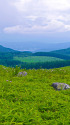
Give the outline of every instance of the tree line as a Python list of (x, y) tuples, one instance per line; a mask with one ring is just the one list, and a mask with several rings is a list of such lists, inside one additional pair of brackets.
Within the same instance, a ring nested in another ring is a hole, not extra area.
[[(34, 69), (47, 68), (48, 69), (53, 68), (57, 68), (66, 66), (70, 66), (70, 56), (66, 56), (66, 55), (63, 56), (64, 55), (54, 53), (54, 56), (53, 53), (39, 52), (41, 53), (37, 52), (39, 53), (34, 53), (20, 52), (12, 52), (10, 53), (0, 53), (0, 65), (3, 65), (9, 67), (7, 66), (14, 67), (17, 65), (21, 67), (22, 68), (31, 69), (36, 68)], [(28, 63), (26, 62), (22, 62), (17, 60), (13, 60), (13, 57), (16, 56), (23, 57), (28, 56), (32, 55), (30, 56), (34, 55), (32, 56), (47, 56), (48, 55), (53, 57), (57, 57), (61, 56), (61, 58), (66, 59), (62, 61), (61, 60), (57, 61), (45, 62), (29, 63), (28, 61)]]

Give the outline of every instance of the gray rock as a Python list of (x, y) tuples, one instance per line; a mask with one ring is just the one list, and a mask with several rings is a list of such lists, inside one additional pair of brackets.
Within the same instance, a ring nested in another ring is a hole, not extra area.
[(55, 89), (60, 90), (62, 90), (69, 89), (70, 87), (69, 85), (64, 83), (60, 83), (56, 82), (57, 83), (53, 83), (52, 85)]
[(21, 72), (19, 72), (17, 76), (21, 77), (22, 75), (22, 77), (27, 75), (27, 72), (25, 71)]

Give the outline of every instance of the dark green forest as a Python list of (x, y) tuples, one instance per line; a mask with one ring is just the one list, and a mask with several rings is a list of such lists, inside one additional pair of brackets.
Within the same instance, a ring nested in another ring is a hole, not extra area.
[[(49, 69), (52, 68), (57, 68), (61, 67), (68, 66), (70, 65), (70, 56), (68, 55), (61, 54), (57, 53), (49, 52), (40, 52), (36, 53), (24, 52), (0, 52), (0, 65), (2, 65), (10, 67), (15, 67), (17, 65), (21, 67), (22, 68), (31, 69), (36, 68), (34, 69), (45, 68)], [(48, 57), (54, 57), (59, 58), (64, 60), (59, 60), (48, 62), (49, 61), (43, 62), (34, 62), (36, 63), (32, 62), (34, 63), (26, 62), (22, 62), (18, 60), (14, 60), (15, 55), (17, 57), (22, 57), (22, 58), (30, 56), (34, 56), (32, 57), (37, 56), (48, 56), (46, 57), (50, 56)]]
[(16, 67), (16, 65), (20, 66), (22, 68), (31, 69), (35, 68), (33, 69), (38, 69), (42, 68), (46, 69), (45, 68), (49, 69), (53, 68), (57, 68), (66, 66), (70, 66), (70, 48), (58, 50), (49, 52), (37, 52), (33, 53), (29, 51), (23, 51), (23, 52), (10, 49), (11, 48), (6, 48), (0, 45), (0, 65), (3, 65), (9, 67)]

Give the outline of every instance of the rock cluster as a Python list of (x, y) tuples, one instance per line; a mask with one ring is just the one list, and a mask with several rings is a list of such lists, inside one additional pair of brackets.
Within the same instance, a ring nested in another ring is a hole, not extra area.
[(52, 86), (57, 90), (62, 90), (69, 89), (70, 87), (68, 84), (64, 83), (60, 83), (56, 82), (57, 83), (53, 83)]

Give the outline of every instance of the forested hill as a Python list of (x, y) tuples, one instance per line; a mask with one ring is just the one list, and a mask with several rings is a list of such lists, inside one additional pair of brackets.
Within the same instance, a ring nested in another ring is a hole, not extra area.
[(37, 52), (32, 55), (34, 56), (45, 56), (56, 57), (61, 59), (70, 60), (70, 56), (68, 55), (55, 52)]
[[(69, 48), (67, 49), (65, 49), (65, 53), (63, 53), (64, 50), (55, 51), (49, 52), (38, 52), (34, 53), (27, 51), (22, 51), (24, 52), (18, 51), (16, 51), (9, 48), (6, 48), (2, 46), (0, 46), (0, 65), (15, 67), (17, 65), (21, 67), (22, 68), (31, 69), (36, 68), (34, 69), (45, 68), (49, 69), (52, 68), (56, 68), (66, 66), (70, 66), (70, 56), (68, 51), (70, 50)], [(66, 53), (67, 51), (68, 53), (68, 54)]]
[(62, 49), (54, 51), (52, 51), (50, 52), (56, 53), (65, 54), (69, 55), (70, 53), (70, 48), (66, 48), (68, 49)]
[(1, 44), (0, 47), (0, 52), (17, 52), (17, 51), (9, 48), (3, 47)]

